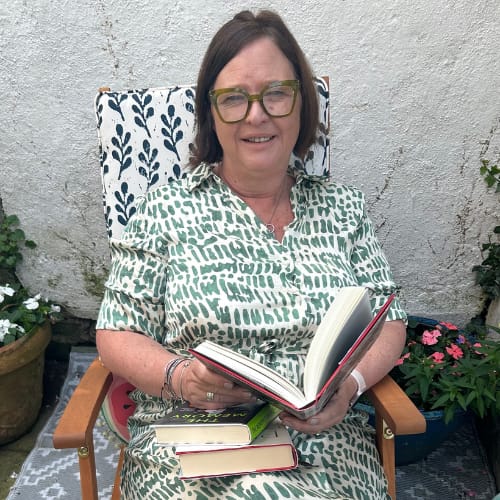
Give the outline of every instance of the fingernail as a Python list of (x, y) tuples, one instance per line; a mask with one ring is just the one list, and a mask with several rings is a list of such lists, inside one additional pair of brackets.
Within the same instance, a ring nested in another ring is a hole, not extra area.
[(235, 385), (231, 382), (225, 382), (224, 384), (224, 388), (228, 389), (232, 389), (234, 386)]
[(317, 418), (312, 418), (307, 422), (311, 425), (317, 425), (319, 423), (319, 419)]

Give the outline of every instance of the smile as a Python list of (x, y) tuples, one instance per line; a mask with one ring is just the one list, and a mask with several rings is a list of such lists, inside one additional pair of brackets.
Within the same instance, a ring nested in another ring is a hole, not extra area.
[(247, 142), (256, 143), (263, 143), (271, 141), (273, 138), (273, 136), (268, 136), (264, 137), (253, 137), (245, 139), (243, 139)]

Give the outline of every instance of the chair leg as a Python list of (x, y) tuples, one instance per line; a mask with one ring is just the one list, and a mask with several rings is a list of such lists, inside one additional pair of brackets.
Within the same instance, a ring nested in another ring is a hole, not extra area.
[(120, 482), (121, 470), (123, 465), (124, 455), (124, 449), (126, 449), (122, 446), (120, 450), (120, 453), (114, 482), (111, 500), (120, 500), (121, 493), (120, 488)]
[(376, 423), (377, 429), (382, 429), (382, 432), (377, 432), (376, 439), (377, 437), (377, 445), (381, 461), (386, 477), (388, 485), (388, 492), (392, 499), (392, 500), (396, 500), (396, 486), (395, 463), (395, 450), (394, 435), (392, 431), (386, 423), (381, 417), (376, 416)]

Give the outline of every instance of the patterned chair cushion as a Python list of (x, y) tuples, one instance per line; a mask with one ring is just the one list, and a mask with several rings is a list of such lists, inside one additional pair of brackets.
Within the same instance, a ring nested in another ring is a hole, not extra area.
[[(175, 86), (118, 92), (101, 90), (95, 98), (95, 107), (98, 135), (106, 228), (109, 238), (119, 238), (126, 224), (135, 211), (136, 199), (152, 188), (183, 176), (193, 138), (195, 86)], [(303, 162), (294, 156), (290, 161), (302, 167), (309, 173), (322, 176), (329, 174), (329, 92), (327, 79), (317, 78), (316, 82), (320, 104), (320, 133), (317, 141), (309, 150)], [(135, 404), (128, 396), (134, 387), (123, 379), (115, 376), (101, 411), (112, 432), (123, 442), (128, 442), (127, 418), (134, 412)]]
[(136, 404), (130, 399), (129, 395), (135, 388), (134, 386), (121, 377), (113, 376), (113, 380), (109, 388), (105, 399), (101, 408), (101, 414), (112, 433), (123, 443), (127, 443), (130, 437), (128, 429), (128, 417), (132, 415), (135, 409)]

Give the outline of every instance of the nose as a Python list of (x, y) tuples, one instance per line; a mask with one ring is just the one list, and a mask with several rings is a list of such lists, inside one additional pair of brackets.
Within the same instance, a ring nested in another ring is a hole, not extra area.
[(249, 101), (249, 109), (248, 114), (245, 120), (250, 123), (256, 122), (260, 122), (264, 121), (268, 119), (268, 115), (264, 109), (263, 104), (259, 96), (250, 96)]

